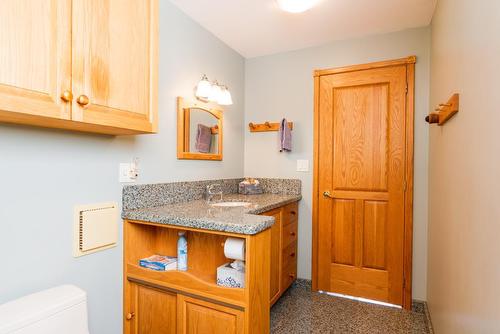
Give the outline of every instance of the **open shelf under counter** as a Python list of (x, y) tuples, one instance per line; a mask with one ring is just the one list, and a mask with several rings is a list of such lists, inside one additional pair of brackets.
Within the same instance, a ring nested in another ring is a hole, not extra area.
[(243, 308), (245, 307), (245, 288), (229, 288), (220, 286), (214, 283), (207, 281), (207, 277), (203, 277), (200, 273), (194, 273), (190, 271), (180, 271), (176, 270), (166, 271), (157, 271), (149, 269), (133, 264), (126, 264), (126, 271), (127, 279), (135, 282), (148, 284), (154, 287), (160, 288), (165, 288), (174, 292), (183, 293), (190, 295), (195, 295), (223, 303), (229, 304)]

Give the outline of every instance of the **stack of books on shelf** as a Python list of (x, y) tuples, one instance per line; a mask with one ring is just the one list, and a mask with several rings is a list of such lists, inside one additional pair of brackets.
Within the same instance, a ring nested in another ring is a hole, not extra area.
[(152, 255), (152, 256), (139, 260), (139, 266), (158, 271), (166, 271), (177, 270), (177, 258), (175, 257), (159, 255)]

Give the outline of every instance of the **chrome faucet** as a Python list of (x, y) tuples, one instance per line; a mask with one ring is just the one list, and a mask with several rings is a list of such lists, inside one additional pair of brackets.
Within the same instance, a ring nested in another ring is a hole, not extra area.
[[(223, 193), (222, 188), (220, 184), (211, 184), (206, 187), (205, 198), (207, 203), (212, 203), (215, 196), (217, 196), (219, 197), (218, 201), (222, 201), (223, 197)], [(214, 188), (217, 189), (219, 190), (217, 191), (215, 191)]]

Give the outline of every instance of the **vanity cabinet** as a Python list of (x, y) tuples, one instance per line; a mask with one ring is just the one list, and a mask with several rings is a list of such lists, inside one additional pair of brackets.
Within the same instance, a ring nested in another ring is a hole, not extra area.
[(158, 0), (131, 0), (113, 1), (91, 0), (5, 0), (0, 2), (0, 110), (0, 122), (12, 123), (116, 135), (147, 133), (155, 132), (157, 123), (157, 80)]
[[(255, 234), (239, 234), (138, 221), (124, 220), (124, 300), (123, 313), (125, 334), (162, 334), (166, 333), (191, 334), (264, 334), (269, 333), (270, 324), (269, 281), (265, 278), (269, 277), (270, 261), (269, 252), (270, 228)], [(246, 247), (245, 261), (246, 267), (244, 288), (232, 288), (216, 285), (217, 267), (230, 261), (224, 255), (224, 242), (228, 237), (244, 239)], [(188, 271), (155, 271), (138, 266), (140, 259), (156, 254), (175, 256), (177, 252), (178, 231), (185, 231), (188, 242)]]
[(261, 214), (275, 217), (275, 223), (271, 228), (271, 263), (270, 286), (270, 304), (273, 305), (290, 286), (296, 280), (297, 274), (297, 252), (298, 220), (298, 203), (294, 202), (285, 206)]

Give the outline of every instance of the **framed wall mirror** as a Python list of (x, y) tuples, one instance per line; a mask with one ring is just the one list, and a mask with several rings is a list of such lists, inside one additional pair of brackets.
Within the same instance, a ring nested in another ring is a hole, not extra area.
[(190, 102), (181, 97), (177, 97), (177, 104), (178, 119), (177, 130), (177, 159), (205, 160), (223, 160), (223, 115), (221, 110), (219, 110), (217, 105), (205, 103)]

